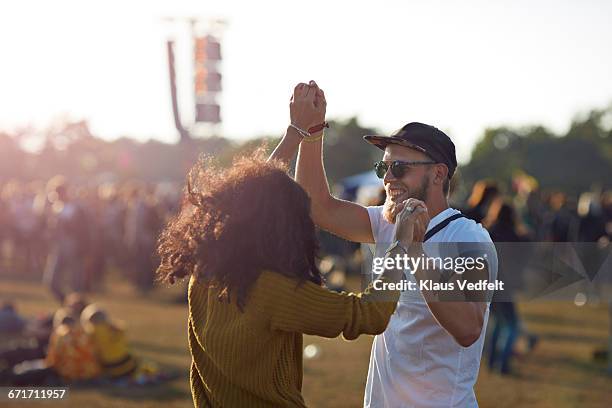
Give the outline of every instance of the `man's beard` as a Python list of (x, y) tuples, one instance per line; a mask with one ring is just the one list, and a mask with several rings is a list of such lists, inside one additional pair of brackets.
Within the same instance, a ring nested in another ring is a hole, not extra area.
[[(427, 195), (429, 186), (429, 177), (424, 177), (421, 184), (417, 190), (413, 191), (409, 191), (404, 200), (409, 198), (413, 198), (421, 201), (426, 202)], [(383, 212), (383, 217), (390, 223), (395, 223), (396, 211), (396, 206), (401, 203), (392, 201), (390, 196), (388, 194), (384, 203)]]

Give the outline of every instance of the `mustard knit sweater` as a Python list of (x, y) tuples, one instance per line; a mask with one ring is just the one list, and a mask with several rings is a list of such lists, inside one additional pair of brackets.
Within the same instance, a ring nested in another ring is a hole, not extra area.
[(197, 283), (193, 276), (189, 284), (189, 342), (192, 359), (190, 380), (193, 399), (196, 407), (305, 407), (301, 391), (303, 371), (302, 366), (303, 334), (315, 335), (332, 338), (341, 334), (348, 340), (355, 339), (361, 334), (378, 334), (383, 332), (396, 306), (399, 291), (386, 292), (386, 301), (373, 300), (381, 294), (369, 288), (360, 295), (333, 292), (308, 281), (299, 285), (297, 281), (274, 272), (263, 272), (251, 289), (242, 313), (234, 303), (218, 302), (216, 290)]

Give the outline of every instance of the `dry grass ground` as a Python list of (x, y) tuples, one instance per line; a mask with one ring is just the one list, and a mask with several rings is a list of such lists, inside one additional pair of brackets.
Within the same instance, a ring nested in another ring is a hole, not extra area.
[[(577, 307), (571, 303), (521, 303), (521, 312), (530, 329), (541, 336), (541, 342), (532, 355), (516, 362), (517, 376), (503, 377), (491, 373), (483, 366), (475, 389), (481, 407), (609, 407), (612, 400), (612, 380), (605, 372), (605, 364), (592, 361), (592, 351), (606, 346), (609, 322), (606, 305)], [(91, 297), (108, 309), (111, 315), (124, 320), (128, 325), (131, 344), (138, 355), (157, 362), (166, 369), (183, 373), (178, 379), (157, 387), (125, 388), (72, 389), (68, 401), (52, 405), (66, 407), (191, 407), (188, 383), (188, 369), (190, 362), (186, 340), (186, 306), (176, 300), (181, 296), (180, 288), (161, 288), (146, 296), (138, 295), (125, 285), (115, 285), (104, 293)], [(305, 360), (304, 393), (307, 403), (313, 407), (358, 407), (362, 401), (372, 337), (365, 336), (351, 343), (338, 339), (329, 340), (306, 336), (304, 343), (318, 345), (320, 352), (316, 358)], [(47, 312), (56, 306), (51, 297), (40, 285), (10, 280), (0, 280), (0, 299), (16, 300), (20, 312), (31, 315)], [(52, 404), (20, 402), (6, 405), (11, 407), (48, 406)]]

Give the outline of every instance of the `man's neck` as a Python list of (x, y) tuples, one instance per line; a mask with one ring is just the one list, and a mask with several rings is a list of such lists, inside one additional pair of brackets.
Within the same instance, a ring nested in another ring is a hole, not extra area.
[(426, 203), (430, 219), (434, 218), (436, 216), (443, 211), (449, 208), (448, 201), (445, 199), (441, 200), (430, 200), (432, 201)]

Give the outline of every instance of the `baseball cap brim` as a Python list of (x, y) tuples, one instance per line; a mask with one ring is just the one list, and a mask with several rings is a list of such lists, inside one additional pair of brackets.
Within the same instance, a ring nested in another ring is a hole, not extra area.
[(371, 135), (367, 135), (363, 137), (365, 141), (375, 146), (384, 151), (388, 144), (395, 144), (410, 148), (425, 153), (427, 153), (426, 149), (409, 142), (401, 138), (392, 136)]

